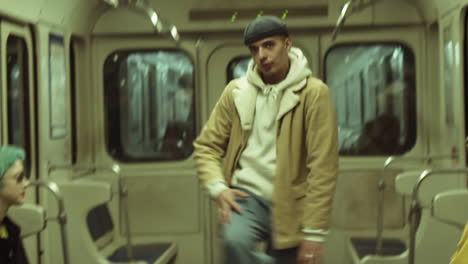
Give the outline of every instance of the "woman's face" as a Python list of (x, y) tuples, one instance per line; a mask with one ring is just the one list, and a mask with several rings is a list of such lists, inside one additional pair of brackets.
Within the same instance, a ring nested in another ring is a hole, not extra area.
[(29, 180), (26, 176), (24, 171), (23, 160), (17, 160), (10, 169), (6, 171), (5, 175), (3, 177), (2, 183), (0, 186), (0, 201), (1, 201), (9, 206), (14, 205), (18, 205), (24, 203), (24, 200), (27, 186), (29, 185)]

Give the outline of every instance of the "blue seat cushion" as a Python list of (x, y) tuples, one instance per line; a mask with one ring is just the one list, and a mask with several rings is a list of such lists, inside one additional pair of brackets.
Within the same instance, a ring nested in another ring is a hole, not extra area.
[[(155, 262), (170, 246), (170, 243), (160, 243), (156, 244), (135, 245), (132, 247), (134, 260), (141, 260), (151, 264)], [(127, 248), (124, 246), (117, 249), (108, 259), (109, 261), (114, 262), (127, 262), (131, 260), (128, 255)]]
[[(351, 238), (351, 241), (358, 255), (359, 259), (361, 259), (367, 255), (376, 255), (376, 250), (377, 240), (374, 238)], [(399, 255), (404, 252), (407, 248), (403, 241), (395, 239), (383, 239), (382, 244), (382, 256), (388, 256)]]
[(90, 234), (93, 240), (95, 241), (110, 232), (113, 232), (114, 226), (107, 204), (101, 204), (90, 210), (87, 216), (87, 223)]

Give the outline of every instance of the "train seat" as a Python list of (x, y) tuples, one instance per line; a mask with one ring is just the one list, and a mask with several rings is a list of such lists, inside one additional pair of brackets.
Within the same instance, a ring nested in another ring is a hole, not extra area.
[[(448, 189), (459, 188), (459, 182), (455, 180), (442, 179), (441, 183), (436, 184), (436, 188), (428, 185), (423, 185), (420, 189), (420, 200), (422, 208), (420, 214), (418, 228), (416, 234), (416, 264), (423, 263), (440, 263), (447, 262), (452, 252), (449, 245), (442, 253), (440, 247), (440, 241), (453, 241), (450, 245), (455, 243), (456, 232), (446, 224), (439, 221), (430, 214), (433, 210), (432, 198), (437, 196), (437, 194)], [(376, 243), (375, 238), (368, 239), (364, 238), (350, 238), (349, 245), (353, 263), (366, 264), (407, 264), (409, 259), (408, 239), (404, 237), (403, 241), (399, 239), (387, 238), (383, 240), (382, 249), (382, 254), (378, 256), (375, 253)], [(395, 191), (404, 197), (406, 201), (410, 201), (414, 185), (416, 184), (423, 170), (414, 170), (401, 173), (395, 177)], [(435, 210), (443, 216), (448, 210)], [(438, 252), (437, 257), (433, 256), (432, 252)], [(439, 230), (443, 230), (442, 235)], [(440, 206), (442, 208), (442, 201)], [(438, 232), (431, 231), (438, 230)]]
[[(376, 253), (377, 242), (375, 238), (359, 238), (353, 237), (351, 239), (351, 243), (355, 249), (357, 258), (362, 260), (366, 256), (371, 255), (375, 255)], [(399, 255), (404, 252), (407, 248), (406, 244), (404, 241), (397, 239), (382, 239), (382, 256), (390, 256)]]
[(20, 206), (15, 206), (10, 208), (8, 212), (8, 216), (20, 227), (21, 231), (21, 237), (24, 238), (30, 235), (35, 234), (43, 230), (46, 226), (46, 213), (43, 207), (39, 205), (26, 203)]
[(450, 263), (466, 263), (466, 259), (467, 239), (466, 241), (468, 226), (468, 190), (464, 189), (465, 190), (450, 190), (436, 195), (433, 200), (432, 215), (439, 220), (459, 228), (461, 236), (457, 248), (452, 257)]
[(462, 230), (468, 221), (468, 190), (464, 189), (457, 189), (443, 192), (436, 195), (433, 200), (432, 213), (433, 217), (439, 220), (458, 227)]
[[(377, 248), (377, 241), (376, 237), (356, 236), (350, 237), (347, 242), (348, 251), (353, 263), (366, 264), (370, 263), (375, 264), (380, 263), (407, 264), (405, 256), (406, 256), (408, 247), (406, 237), (400, 235), (404, 232), (395, 232), (395, 236), (382, 238), (382, 248), (379, 256), (376, 251)], [(395, 193), (405, 196), (402, 192), (402, 187), (407, 187), (401, 184), (402, 178), (400, 176), (406, 173), (398, 173), (393, 179)], [(388, 226), (386, 222), (383, 227), (395, 230), (398, 228), (394, 226)], [(405, 219), (406, 212), (402, 212), (403, 219)], [(398, 229), (404, 228), (405, 223), (400, 227)], [(403, 211), (406, 211), (405, 207), (402, 205)], [(384, 203), (388, 206), (388, 200)], [(419, 176), (420, 172), (418, 170), (417, 175)], [(403, 198), (400, 203), (404, 203)], [(406, 183), (407, 178), (403, 179)], [(415, 183), (417, 178), (412, 182)], [(408, 192), (409, 195), (412, 192)], [(388, 198), (388, 195), (384, 196)]]
[(162, 264), (173, 263), (176, 253), (176, 248), (175, 243), (167, 242), (160, 242), (132, 243), (131, 251), (133, 258), (131, 258), (128, 249), (126, 240), (118, 236), (118, 231), (116, 231), (113, 222), (109, 209), (107, 205), (112, 199), (111, 185), (108, 183), (83, 179), (61, 184), (61, 189), (63, 193), (65, 201), (65, 206), (68, 217), (67, 229), (69, 233), (70, 258), (72, 263), (106, 264), (123, 263)]

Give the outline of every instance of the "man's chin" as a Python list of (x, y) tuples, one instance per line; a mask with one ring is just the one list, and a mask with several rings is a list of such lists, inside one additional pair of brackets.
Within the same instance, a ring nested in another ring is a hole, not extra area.
[(263, 77), (265, 78), (269, 78), (274, 77), (275, 73), (273, 71), (269, 70), (270, 71), (263, 71), (261, 72)]

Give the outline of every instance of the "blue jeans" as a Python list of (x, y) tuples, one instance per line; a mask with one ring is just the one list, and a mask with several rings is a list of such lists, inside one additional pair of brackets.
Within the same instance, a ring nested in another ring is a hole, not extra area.
[[(251, 196), (246, 198), (237, 197), (236, 202), (242, 207), (242, 214), (232, 211), (231, 218), (229, 223), (223, 225), (224, 261), (225, 264), (296, 264), (296, 256), (297, 248), (281, 250), (275, 250), (271, 249), (271, 218), (270, 213), (271, 203), (247, 191), (242, 190)], [(264, 240), (269, 245), (266, 253), (256, 251), (256, 243)]]

